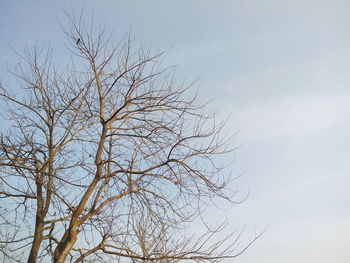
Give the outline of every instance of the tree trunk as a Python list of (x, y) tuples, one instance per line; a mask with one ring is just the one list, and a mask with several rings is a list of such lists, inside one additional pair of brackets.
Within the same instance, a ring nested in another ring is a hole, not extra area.
[(44, 226), (44, 222), (40, 215), (37, 215), (36, 218), (35, 230), (34, 234), (34, 238), (32, 244), (31, 250), (28, 259), (27, 263), (35, 263), (37, 258), (38, 253), (43, 237)]
[(64, 235), (61, 242), (60, 242), (55, 250), (54, 255), (54, 263), (64, 263), (67, 257), (75, 243), (77, 239), (77, 232), (73, 230), (71, 231), (67, 230)]

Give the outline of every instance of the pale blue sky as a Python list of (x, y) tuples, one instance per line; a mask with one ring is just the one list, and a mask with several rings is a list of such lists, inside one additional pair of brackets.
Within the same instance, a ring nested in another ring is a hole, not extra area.
[(84, 4), (86, 12), (93, 12), (97, 23), (104, 23), (109, 28), (114, 28), (118, 37), (130, 30), (136, 41), (162, 49), (170, 49), (165, 63), (178, 65), (178, 74), (190, 78), (201, 78), (200, 96), (204, 98), (217, 97), (215, 104), (223, 117), (233, 113), (228, 125), (232, 133), (240, 131), (235, 143), (241, 147), (229, 157), (235, 159), (233, 170), (235, 175), (244, 174), (237, 182), (243, 191), (251, 190), (247, 201), (227, 212), (233, 227), (248, 226), (244, 239), (252, 238), (254, 230), (258, 231), (269, 225), (268, 231), (245, 253), (231, 262), (241, 263), (312, 263), (346, 263), (350, 262), (350, 45), (350, 1), (341, 1), (227, 0), (187, 0), (77, 1), (60, 0), (38, 1), (0, 0), (0, 80), (5, 84), (11, 79), (6, 70), (7, 63), (13, 65), (17, 60), (9, 46), (19, 51), (36, 42), (45, 45), (50, 42), (59, 58), (63, 51), (63, 36), (56, 20), (63, 18), (62, 7), (79, 10)]

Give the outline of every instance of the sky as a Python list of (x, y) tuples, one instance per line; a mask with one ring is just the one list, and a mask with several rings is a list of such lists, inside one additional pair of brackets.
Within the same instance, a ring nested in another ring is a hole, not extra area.
[[(79, 11), (83, 6), (87, 13), (94, 13), (95, 21), (115, 30), (117, 38), (130, 31), (135, 41), (163, 50), (169, 49), (165, 63), (177, 66), (177, 75), (191, 79), (200, 79), (199, 96), (204, 99), (215, 98), (214, 105), (223, 120), (230, 115), (227, 127), (232, 134), (238, 133), (234, 144), (240, 147), (227, 158), (235, 160), (232, 167), (234, 175), (241, 175), (235, 182), (243, 194), (249, 192), (248, 199), (241, 204), (224, 211), (230, 222), (230, 227), (239, 229), (245, 226), (243, 242), (247, 242), (266, 227), (265, 233), (243, 254), (231, 262), (240, 263), (292, 263), (329, 262), (350, 263), (350, 44), (350, 2), (337, 0), (311, 0), (305, 1), (293, 0), (180, 0), (176, 1), (164, 0), (106, 0), (94, 1), (42, 0), (12, 1), (0, 0), (0, 81), (4, 84), (11, 83), (11, 76), (6, 70), (18, 61), (12, 49), (22, 52), (25, 47), (38, 43), (44, 46), (49, 44), (54, 48), (58, 63), (64, 52), (64, 38), (57, 21), (63, 21), (63, 8)], [(0, 118), (1, 128), (6, 128), (6, 122)]]

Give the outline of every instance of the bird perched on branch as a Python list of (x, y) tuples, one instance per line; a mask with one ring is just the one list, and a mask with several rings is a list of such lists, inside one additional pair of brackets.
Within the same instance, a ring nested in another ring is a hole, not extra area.
[(79, 37), (76, 41), (77, 46), (80, 42), (80, 38)]

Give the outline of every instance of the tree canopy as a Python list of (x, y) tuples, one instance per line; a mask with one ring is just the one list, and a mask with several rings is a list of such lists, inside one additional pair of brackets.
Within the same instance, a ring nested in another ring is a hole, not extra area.
[(117, 262), (136, 262), (219, 261), (239, 255), (245, 248), (237, 250), (240, 234), (227, 233), (222, 235), (223, 224), (212, 228), (206, 225), (207, 231), (199, 235), (188, 230), (191, 223), (200, 217), (204, 207), (221, 199), (233, 202), (234, 191), (230, 190), (231, 175), (217, 161), (217, 157), (232, 151), (231, 137), (224, 134), (225, 123), (217, 123), (213, 113), (190, 92), (191, 84), (177, 78), (173, 67), (163, 67), (161, 62), (164, 52), (154, 52), (143, 47), (135, 48), (128, 34), (117, 44), (113, 44), (113, 35), (107, 34), (104, 28), (87, 25), (82, 18), (68, 15), (69, 27), (63, 30), (67, 38), (67, 47), (72, 55), (65, 69), (55, 65), (52, 50), (34, 47), (27, 50), (12, 73), (18, 81), (17, 88), (2, 86), (0, 93), (5, 113), (11, 121), (11, 127), (0, 135), (0, 197), (1, 207), (0, 252), (4, 262), (109, 262), (113, 259)]

